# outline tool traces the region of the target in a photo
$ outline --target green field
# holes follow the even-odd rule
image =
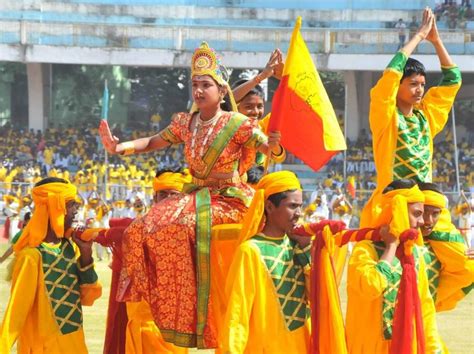
[[[451,353],[458,354],[474,353],[474,296],[472,292],[458,306],[455,310],[445,313],[438,314],[438,324],[441,335],[445,342]],[[103,296],[97,301],[93,307],[84,307],[84,325],[86,338],[89,350],[91,354],[101,354],[102,350],[105,327],[110,278],[110,271],[107,261],[97,262],[96,269],[103,287]],[[4,264],[0,265],[0,317],[2,317],[8,300],[9,290],[9,283],[5,281],[6,265],[8,261]],[[342,285],[341,297],[344,306],[346,297],[345,286],[345,281]],[[0,244],[0,254],[6,249],[6,244]],[[194,350],[190,353],[210,353],[213,351],[200,351]]]

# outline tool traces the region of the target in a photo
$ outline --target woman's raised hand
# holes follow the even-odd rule
[[[99,135],[106,151],[111,154],[117,154],[117,151],[116,151],[119,140],[117,137],[113,136],[106,120],[101,120],[99,127]]]
[[[278,131],[273,131],[268,134],[268,146],[271,152],[272,152],[276,155],[280,155],[282,153],[281,149],[282,149],[280,144],[281,138],[281,133]]]

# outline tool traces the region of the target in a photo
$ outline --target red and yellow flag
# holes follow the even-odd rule
[[[356,196],[356,185],[355,178],[354,176],[350,176],[347,181],[347,192],[352,196],[350,197],[355,198]]]
[[[305,43],[300,33],[301,17],[298,17],[291,39],[281,81],[273,99],[272,108],[272,113],[269,125],[269,131],[280,131],[282,135],[281,142],[283,146],[313,169],[317,170],[326,164],[329,159],[338,152],[346,149],[345,139],[338,124],[337,117]]]

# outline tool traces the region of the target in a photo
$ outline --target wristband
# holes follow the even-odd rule
[[[125,156],[133,154],[135,151],[135,146],[133,141],[128,141],[121,144],[124,150],[123,150],[121,154]]]

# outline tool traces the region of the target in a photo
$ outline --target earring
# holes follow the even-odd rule
[[[225,102],[224,97],[220,102],[220,104],[224,104],[226,101]]]

